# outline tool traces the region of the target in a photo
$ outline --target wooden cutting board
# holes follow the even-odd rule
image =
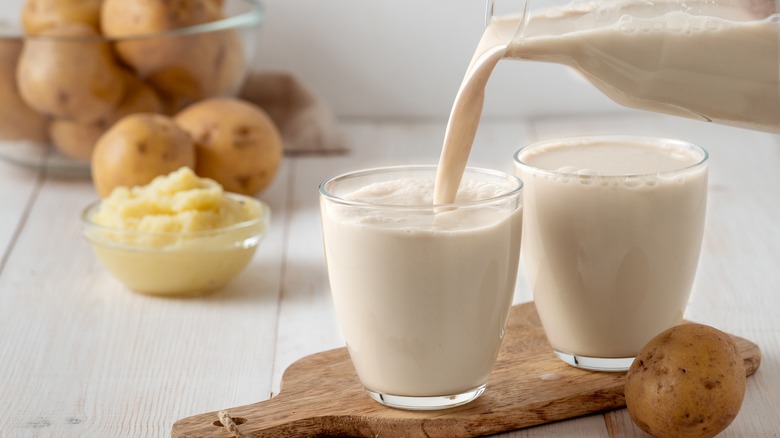
[[[584,371],[567,365],[555,357],[546,339],[533,303],[513,306],[501,351],[484,394],[476,400],[464,406],[440,411],[405,411],[384,407],[368,397],[360,384],[345,347],[308,356],[292,364],[282,376],[282,389],[278,395],[269,400],[228,410],[241,432],[250,437],[331,436],[385,437],[390,436],[419,437],[466,437],[497,433],[625,406],[623,391],[625,373],[604,373]],[[172,434],[173,438],[216,437],[232,437],[219,422],[217,411],[181,419],[173,425]],[[760,364],[761,354],[758,346],[742,338],[733,337],[745,361],[748,375],[754,374]]]

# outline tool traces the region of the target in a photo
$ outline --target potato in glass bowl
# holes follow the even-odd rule
[[[195,0],[181,1],[159,0],[25,0],[21,9],[0,11],[0,158],[21,165],[62,174],[88,174],[91,151],[97,138],[121,118],[132,113],[148,112],[172,115],[185,106],[214,96],[233,96],[237,94],[252,63],[260,25],[265,15],[260,0]]]

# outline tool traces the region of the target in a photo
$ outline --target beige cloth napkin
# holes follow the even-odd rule
[[[277,125],[283,138],[285,154],[296,154],[317,153],[322,154],[347,152],[346,138],[339,126],[336,118],[328,106],[310,90],[293,73],[278,71],[256,71],[249,74],[239,97],[256,104],[265,110]]]

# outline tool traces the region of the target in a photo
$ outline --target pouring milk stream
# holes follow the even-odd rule
[[[495,66],[501,59],[512,58],[560,63],[574,68],[610,98],[625,106],[770,132],[780,133],[780,16],[776,0],[604,0],[600,1],[577,1],[563,6],[537,10],[526,2],[523,14],[512,16],[491,16],[455,99],[446,130],[435,185],[434,204],[453,202],[474,140],[484,101],[484,89]],[[487,6],[492,10],[493,0]]]

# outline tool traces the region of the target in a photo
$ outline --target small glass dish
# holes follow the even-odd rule
[[[216,229],[193,232],[154,233],[108,227],[94,223],[91,218],[100,206],[101,201],[95,202],[86,207],[81,216],[83,234],[91,245],[96,256],[103,267],[129,289],[144,294],[170,296],[194,296],[206,294],[225,285],[238,275],[248,265],[265,234],[270,222],[271,211],[267,204],[254,198],[231,193],[225,194],[239,202],[255,204],[260,214],[251,220]]]

